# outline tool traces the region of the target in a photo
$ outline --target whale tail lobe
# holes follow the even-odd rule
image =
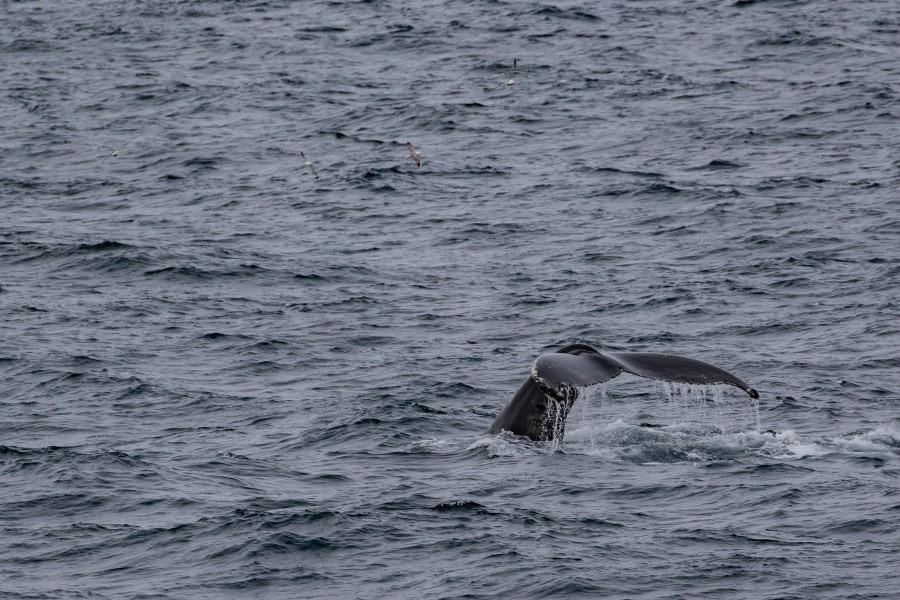
[[[564,419],[576,398],[578,388],[607,382],[623,372],[655,380],[678,383],[709,385],[714,384],[726,384],[740,388],[752,398],[759,398],[758,392],[736,376],[716,366],[699,360],[673,354],[625,352],[619,353],[603,353],[583,344],[572,344],[556,352],[542,355],[534,361],[530,377],[494,421],[489,431],[494,434],[504,430],[540,441],[561,438],[564,431]],[[556,423],[553,427],[545,426],[551,413]]]
[[[544,354],[537,359],[532,368],[532,377],[541,389],[553,396],[563,395],[569,386],[582,387],[606,382],[624,372],[650,379],[675,383],[698,384],[727,384],[740,388],[753,398],[758,398],[759,394],[739,378],[716,366],[699,360],[673,354],[653,353],[605,353],[584,351],[577,354],[559,353]]]

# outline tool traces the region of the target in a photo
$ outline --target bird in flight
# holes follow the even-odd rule
[[[114,149],[111,153],[105,156],[101,161],[100,165],[102,165],[108,158],[113,157],[118,157],[119,151],[123,149],[130,144],[142,136],[138,135],[127,142]]]
[[[416,164],[418,169],[421,165],[421,158],[420,154],[414,147],[412,143],[408,142],[407,144],[410,156]]]
[[[517,68],[517,59],[514,58],[511,70],[505,83],[508,87],[515,83],[514,76],[516,72]]]
[[[305,166],[308,167],[311,172],[315,177],[318,181],[319,177],[312,163],[305,155],[301,150],[300,154],[304,161]]]

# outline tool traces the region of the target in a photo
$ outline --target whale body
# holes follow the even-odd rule
[[[506,431],[538,441],[561,440],[564,434],[565,420],[578,394],[579,388],[606,382],[624,372],[659,381],[692,384],[729,384],[741,389],[754,399],[760,398],[758,392],[737,377],[718,367],[699,360],[672,354],[625,352],[608,353],[599,351],[585,344],[570,344],[553,353],[543,354],[535,360],[531,370],[531,375],[523,384],[512,399],[498,415],[489,429],[490,434]]]

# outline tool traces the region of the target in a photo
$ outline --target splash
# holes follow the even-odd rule
[[[608,381],[591,386],[587,386],[580,389],[575,404],[578,408],[578,419],[574,424],[577,428],[587,430],[589,438],[588,441],[591,450],[597,450],[597,429],[590,425],[592,419],[602,418],[608,399]]]
[[[727,394],[725,385],[703,385],[660,382],[657,394],[625,391],[627,399],[617,402],[610,398],[607,383],[579,388],[575,404],[571,408],[568,425],[557,422],[560,415],[556,406],[551,410],[548,404],[547,428],[565,428],[565,452],[583,453],[639,463],[697,461],[722,458],[751,451],[761,451],[766,444],[774,441],[771,434],[760,433],[759,401],[748,402],[739,394]],[[766,454],[787,453],[780,442]],[[558,437],[546,447],[557,451],[562,445]],[[796,445],[797,453],[805,451]]]
[[[547,399],[548,404],[544,419],[543,427],[550,435],[550,448],[553,452],[558,450],[563,436],[568,409],[564,401],[560,401],[548,396]]]
[[[545,396],[544,419],[541,426],[548,441],[541,444],[550,452],[561,451],[565,437],[566,452],[582,452],[607,455],[611,448],[619,447],[630,462],[660,462],[704,460],[710,457],[728,455],[733,451],[745,452],[748,445],[760,449],[768,439],[760,433],[759,402],[755,400],[749,403],[741,395],[724,393],[729,386],[658,382],[657,394],[625,392],[628,401],[611,402],[607,383],[570,389],[575,398],[563,400]],[[735,435],[749,437],[737,441],[729,437]]]
[[[711,411],[713,421],[718,432],[723,434],[730,430],[741,429],[745,426],[736,422],[747,417],[747,409],[749,408],[750,417],[755,424],[756,431],[760,431],[759,399],[751,399],[749,407],[744,397],[737,401],[726,400],[724,389],[728,386],[720,385],[712,385],[660,382],[669,409],[686,418],[699,418],[703,420],[708,419]]]
[[[869,431],[859,431],[836,437],[830,440],[830,445],[837,451],[857,456],[884,459],[889,459],[900,456],[900,426],[895,421],[880,425]]]
[[[681,422],[654,428],[643,427],[619,418],[606,422],[571,423],[565,439],[565,453],[591,456],[614,462],[638,464],[697,463],[753,456],[761,458],[764,466],[777,462],[800,463],[825,458],[832,460],[868,460],[877,465],[900,459],[900,424],[892,422],[864,431],[858,431],[827,437],[813,437],[788,429],[779,432],[748,430],[723,433],[698,423]],[[563,447],[558,441],[526,443],[514,434],[504,433],[483,437],[464,447],[466,451],[483,451],[491,458],[528,456],[559,451]],[[448,453],[457,452],[463,447],[457,444],[444,444],[434,438],[422,441],[425,448],[418,451]]]
[[[792,430],[786,430],[779,433],[765,434],[764,444],[759,450],[760,454],[773,458],[787,460],[795,460],[822,456],[828,454],[829,450],[823,443],[812,440],[803,439]]]
[[[457,451],[456,444],[448,440],[431,437],[423,439],[413,441],[405,445],[404,452],[415,453],[426,453],[447,454]]]
[[[519,443],[511,434],[505,433],[497,435],[485,436],[468,445],[465,449],[467,452],[478,451],[485,451],[489,458],[508,457],[522,456],[527,454],[527,446]]]

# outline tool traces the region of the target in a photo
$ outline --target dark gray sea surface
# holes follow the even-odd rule
[[[546,1],[62,2],[1,0],[0,16],[0,595],[3,599],[442,598],[899,598],[900,594],[900,8],[897,2],[700,1],[588,2]],[[577,400],[561,444],[485,433],[540,354],[574,341],[604,349],[677,353],[718,364],[760,391],[758,407],[737,389],[670,386],[625,375]],[[408,155],[407,141],[422,154],[419,168]]]

